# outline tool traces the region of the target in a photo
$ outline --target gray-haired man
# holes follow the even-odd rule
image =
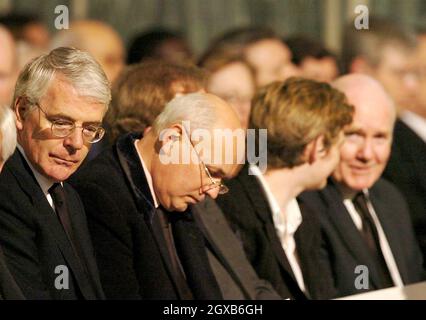
[[[73,48],[57,48],[48,54],[38,57],[25,67],[18,79],[15,90],[13,108],[16,118],[18,149],[6,163],[0,181],[0,238],[9,268],[27,299],[98,299],[104,297],[101,285],[86,222],[83,206],[77,194],[65,181],[80,165],[86,156],[92,143],[99,141],[103,135],[101,123],[110,100],[110,92],[108,80],[98,63],[88,54]]]

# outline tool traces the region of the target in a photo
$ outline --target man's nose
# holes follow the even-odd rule
[[[218,197],[219,193],[219,187],[213,186],[209,185],[211,186],[205,186],[201,188],[200,193],[205,194],[212,198],[212,199],[216,199]]]
[[[371,139],[365,139],[360,148],[358,152],[358,156],[364,160],[368,161],[374,157],[374,148]]]
[[[83,133],[82,130],[84,130],[80,127],[76,127],[73,131],[69,136],[65,137],[64,141],[64,145],[67,147],[69,147],[75,150],[80,150],[84,145]]]
[[[216,199],[218,197],[219,193],[219,187],[214,187],[216,188],[213,188],[209,190],[206,192],[212,199]]]

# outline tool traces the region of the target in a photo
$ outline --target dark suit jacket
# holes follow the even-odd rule
[[[230,189],[229,193],[221,197],[217,201],[232,227],[241,239],[248,258],[260,278],[269,281],[272,285],[283,298],[302,299],[308,298],[300,289],[296,281],[287,258],[275,229],[271,211],[265,195],[256,177],[248,174],[248,166],[245,166],[236,178],[227,182]],[[326,299],[335,296],[330,273],[320,262],[320,229],[314,214],[305,210],[304,204],[299,202],[302,213],[303,221],[296,232],[295,236],[296,246],[305,283],[310,298],[317,299]]]
[[[424,260],[426,263],[426,143],[402,121],[398,120],[395,125],[394,132],[394,137],[391,156],[384,174],[385,178],[394,183],[403,194],[406,199],[409,206],[415,232],[421,249],[423,253]]]
[[[67,198],[67,203],[73,228],[82,250],[82,256],[87,272],[83,272],[84,267],[78,262],[71,245],[55,212],[50,205],[33,175],[31,170],[18,150],[6,163],[0,179],[0,240],[9,269],[27,299],[99,299],[104,297],[99,278],[98,271],[88,230],[83,206],[77,194],[68,184],[64,182],[64,188]],[[69,273],[69,289],[55,289],[55,281],[58,276],[67,275],[63,272],[55,273],[56,266],[67,266]]]
[[[16,283],[7,266],[5,261],[3,252],[0,247],[0,300],[21,300],[25,299],[20,289]]]
[[[206,239],[207,243],[209,261],[222,292],[224,299],[229,300],[247,299],[250,300],[263,300],[282,299],[267,281],[259,279],[247,258],[241,243],[230,227],[223,213],[214,200],[207,198],[206,200],[192,207],[192,212]]]
[[[359,265],[367,265],[369,272],[369,286],[371,290],[384,288],[377,273],[374,262],[362,237],[343,203],[341,194],[331,180],[324,190],[313,192],[306,192],[300,196],[305,203],[315,209],[319,213],[324,239],[323,247],[324,259],[329,263],[333,273],[333,277],[340,296],[360,293],[364,291],[355,288],[355,278],[360,274],[355,274],[355,268]],[[396,188],[384,179],[380,179],[369,191],[372,204],[379,219],[391,249],[404,284],[414,283],[423,280],[422,257],[413,232],[407,206],[402,196]]]
[[[155,213],[152,196],[138,155],[134,145],[135,138],[141,138],[136,135],[125,135],[111,148],[103,152],[73,177],[72,183],[81,195],[88,217],[89,226],[97,256],[102,281],[107,298],[114,299],[179,299],[183,297],[179,291],[158,217]],[[209,266],[203,236],[193,219],[191,211],[183,213],[170,213],[169,216],[173,231],[175,245],[190,287],[195,299],[221,299],[220,290]]]

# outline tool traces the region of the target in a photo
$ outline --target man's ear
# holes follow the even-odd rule
[[[182,136],[183,131],[183,127],[179,124],[175,124],[170,127],[165,129],[160,133],[159,140],[161,145],[161,149],[164,153],[169,154],[173,145],[175,142],[180,140]]]
[[[324,142],[324,136],[320,135],[310,142],[308,144],[305,148],[303,155],[304,159],[310,164],[312,164],[317,160],[324,156],[325,155]]]
[[[29,108],[29,105],[25,99],[21,97],[20,97],[15,100],[14,105],[14,111],[16,118],[16,126],[18,130],[22,130],[23,129],[23,125],[24,119]]]

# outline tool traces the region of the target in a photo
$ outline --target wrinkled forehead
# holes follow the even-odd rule
[[[368,101],[364,100],[363,103],[357,103],[355,106],[355,111],[351,127],[368,128],[375,131],[380,132],[392,132],[396,116],[396,113],[393,106],[385,102],[387,101],[375,100],[373,99]]]

